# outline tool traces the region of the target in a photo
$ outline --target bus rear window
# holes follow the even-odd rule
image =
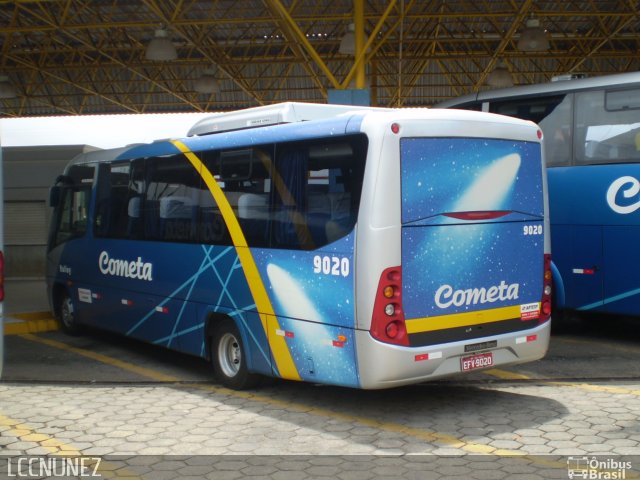
[[[406,138],[401,140],[402,224],[437,221],[444,215],[476,211],[514,211],[539,216],[543,215],[541,154],[539,144],[531,142],[520,142],[492,139],[466,138]]]

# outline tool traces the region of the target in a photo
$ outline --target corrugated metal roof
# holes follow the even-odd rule
[[[216,111],[243,108],[285,101],[326,102],[329,89],[349,86],[347,77],[354,64],[353,56],[339,54],[339,42],[354,19],[352,0],[321,1],[235,0],[172,2],[153,0],[63,1],[23,0],[0,2],[0,75],[7,75],[20,94],[15,99],[0,99],[1,117],[17,116],[149,112]],[[498,60],[504,60],[515,84],[538,83],[561,73],[580,72],[591,76],[640,70],[640,19],[636,2],[624,0],[557,1],[448,0],[430,1],[398,0],[365,2],[364,23],[366,34],[375,33],[365,62],[366,80],[375,106],[428,105],[485,88],[485,79]],[[166,27],[178,52],[178,59],[164,64],[144,59],[145,48],[157,28]],[[521,52],[516,43],[529,18],[536,18],[547,31],[551,46],[546,52]],[[212,69],[220,85],[220,94],[195,93],[194,82],[206,69]]]

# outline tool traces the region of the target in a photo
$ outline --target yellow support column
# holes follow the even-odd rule
[[[364,17],[364,0],[354,0],[354,15],[355,37],[355,59],[361,59],[364,57]],[[356,65],[356,89],[363,89],[366,87],[365,68],[365,62],[361,60]]]

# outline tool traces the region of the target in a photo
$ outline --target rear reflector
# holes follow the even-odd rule
[[[549,320],[552,312],[552,289],[553,291],[552,283],[551,260],[551,254],[544,254],[544,261],[543,288],[541,302],[541,310],[539,320],[539,324]]]
[[[528,343],[533,342],[537,340],[537,335],[528,335],[530,336],[521,337],[517,337],[515,343],[518,344]]]

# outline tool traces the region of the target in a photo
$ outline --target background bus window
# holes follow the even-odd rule
[[[170,157],[147,160],[146,165],[146,195],[143,200],[142,213],[144,220],[144,237],[149,240],[159,240],[175,242],[193,242],[197,240],[199,205],[201,194],[200,174],[182,154]]]
[[[572,146],[571,135],[572,113],[572,94],[537,98],[530,98],[491,102],[489,110],[491,112],[532,121],[538,124],[544,133],[546,162],[548,166],[556,166],[567,165],[571,163]]]
[[[589,164],[633,162],[640,162],[640,103],[638,99],[639,89],[606,92],[602,91],[591,91],[576,94],[575,144],[576,163]]]

